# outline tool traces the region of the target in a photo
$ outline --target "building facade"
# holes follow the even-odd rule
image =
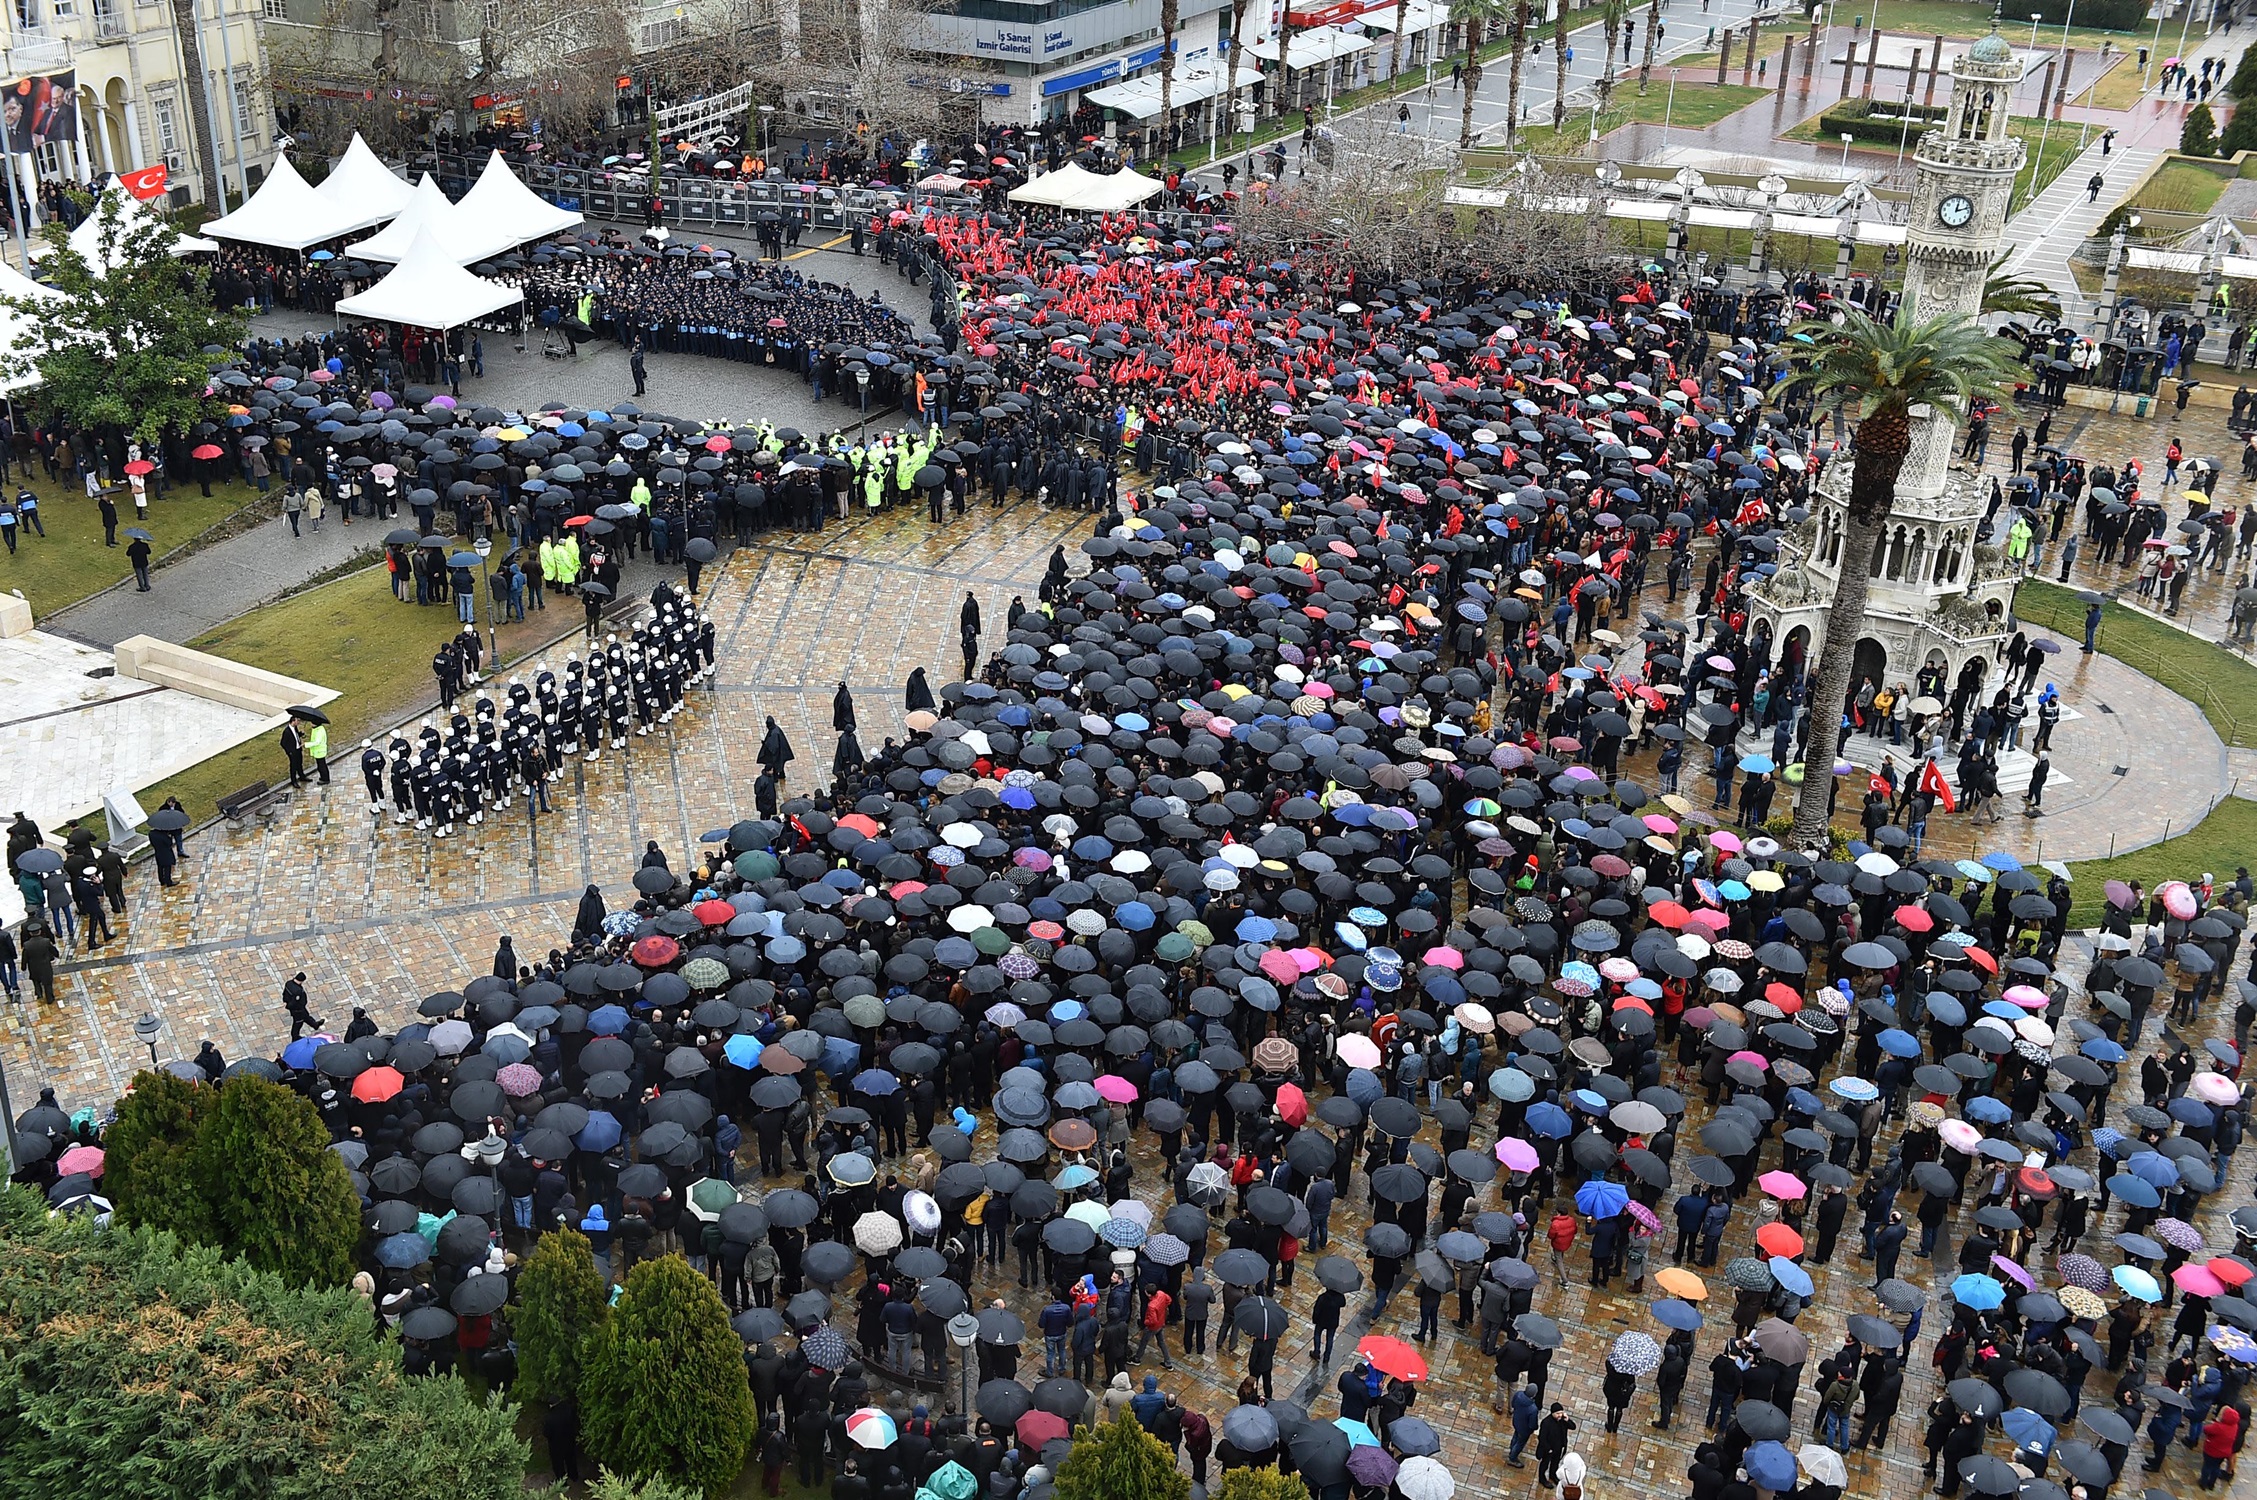
[[[1951,413],[1917,410],[1911,449],[1900,476],[1893,514],[1872,555],[1868,603],[1852,675],[1887,684],[1912,684],[1925,666],[1942,665],[1948,682],[1987,678],[1994,651],[2009,629],[2016,574],[1981,534],[1989,487],[1977,474],[1953,468],[1958,433]],[[1903,290],[1908,315],[1921,320],[1979,312],[1989,269],[2004,241],[2012,185],[2026,149],[2007,132],[2008,100],[2021,69],[2010,46],[1994,31],[1954,64],[1950,113],[1917,144]],[[1799,645],[1803,661],[1814,662],[1824,645],[1826,614],[1840,576],[1851,465],[1837,460],[1825,470],[1810,517],[1789,533],[1775,575],[1750,589],[1752,625],[1770,636],[1774,658]]]

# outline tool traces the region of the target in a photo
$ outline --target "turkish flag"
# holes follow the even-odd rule
[[[120,183],[131,196],[142,201],[151,201],[163,195],[167,188],[168,169],[164,164],[159,164],[120,174]]]
[[[1951,788],[1934,760],[1929,760],[1922,771],[1919,785],[1922,790],[1935,794],[1949,814],[1956,811],[1956,801]]]

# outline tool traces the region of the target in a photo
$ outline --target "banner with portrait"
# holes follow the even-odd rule
[[[9,82],[0,98],[0,133],[4,133],[9,152],[27,153],[59,141],[75,141],[78,127],[75,69],[53,74],[28,76]]]

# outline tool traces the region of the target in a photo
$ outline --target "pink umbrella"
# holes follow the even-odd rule
[[[1352,1068],[1377,1068],[1381,1061],[1381,1054],[1377,1046],[1366,1036],[1351,1033],[1337,1038],[1336,1053],[1342,1061]]]
[[[1768,1070],[1770,1061],[1760,1053],[1744,1049],[1728,1055],[1727,1063],[1746,1063],[1761,1070]]]
[[[2171,917],[2181,920],[2190,920],[2196,915],[2197,903],[2193,894],[2185,882],[2173,881],[2160,886],[2156,893],[2163,903],[2165,910]]]
[[[1624,957],[1618,955],[1607,958],[1599,966],[1599,972],[1603,978],[1616,983],[1625,983],[1638,977],[1639,969],[1635,963]]]
[[[1653,833],[1666,836],[1679,832],[1679,826],[1675,820],[1658,814],[1646,816],[1641,820]]]
[[[104,1169],[105,1154],[102,1148],[81,1144],[67,1149],[56,1162],[56,1170],[63,1177],[82,1173],[100,1177]]]
[[[1965,1154],[1971,1154],[1976,1151],[1982,1138],[1980,1129],[1965,1120],[1947,1119],[1938,1128],[1938,1135],[1944,1144]]]
[[[2221,1074],[2206,1070],[2193,1075],[2189,1083],[2189,1091],[2205,1102],[2220,1105],[2230,1106],[2239,1098],[2239,1091],[2233,1080]]]
[[[1626,1211],[1633,1220],[1649,1232],[1659,1232],[1662,1222],[1650,1207],[1633,1200],[1626,1204]]]
[[[1782,1170],[1774,1170],[1763,1174],[1757,1180],[1757,1185],[1765,1194],[1784,1201],[1801,1200],[1807,1193],[1807,1186],[1798,1176]]]
[[[2026,1291],[2034,1289],[2034,1278],[2018,1263],[2001,1255],[1994,1254],[1991,1258],[1992,1265]]]
[[[1094,1087],[1099,1096],[1110,1103],[1125,1105],[1136,1101],[1140,1095],[1137,1087],[1127,1079],[1116,1075],[1106,1074],[1098,1077],[1094,1082]]]
[[[1316,971],[1326,966],[1329,958],[1319,950],[1309,947],[1302,947],[1288,951],[1298,972],[1305,975]]]
[[[1436,946],[1427,950],[1422,957],[1422,963],[1454,970],[1462,969],[1464,962],[1464,955],[1457,949],[1446,944]]]
[[[1284,984],[1290,984],[1297,980],[1301,971],[1291,955],[1283,950],[1271,949],[1262,954],[1258,967],[1270,978]]]
[[[1720,930],[1727,928],[1730,922],[1729,915],[1706,907],[1688,913],[1687,924],[1695,924]]]
[[[1707,841],[1715,848],[1733,853],[1741,852],[1742,844],[1737,835],[1725,830],[1715,830],[1707,835]]]
[[[1510,1170],[1517,1172],[1527,1172],[1536,1170],[1539,1164],[1539,1158],[1533,1147],[1523,1139],[1512,1137],[1501,1137],[1496,1144],[1495,1152],[1500,1162]]]
[[[514,1098],[524,1098],[539,1092],[542,1084],[541,1072],[528,1064],[514,1063],[503,1067],[496,1073],[495,1080],[507,1095]]]
[[[2002,998],[2011,1004],[2030,1010],[2044,1010],[2049,1004],[2047,997],[2040,991],[2028,985],[2016,985],[2005,989]]]
[[[2177,1267],[2172,1273],[2172,1281],[2183,1293],[2198,1297],[2212,1297],[2222,1294],[2226,1289],[2225,1284],[2206,1266],[2189,1263]]]

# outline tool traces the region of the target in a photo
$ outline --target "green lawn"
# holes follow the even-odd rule
[[[437,648],[460,629],[452,607],[403,604],[393,599],[385,570],[375,566],[245,614],[187,643],[195,648],[335,689],[342,695],[330,705],[332,778],[357,783],[357,742],[403,718],[418,705],[435,700],[436,687],[428,665]],[[272,737],[263,737],[205,762],[141,794],[144,805],[153,807],[176,794],[194,819],[211,815],[218,798],[259,780],[280,781],[288,770]],[[530,614],[526,624],[501,628],[503,660],[512,660],[582,618],[578,600],[551,595],[548,611]]]
[[[96,504],[73,486],[46,483],[43,477],[30,486],[40,497],[39,513],[47,534],[21,538],[14,555],[0,554],[0,590],[20,591],[31,605],[37,620],[132,576],[124,537],[116,548],[105,548]],[[156,539],[151,545],[158,559],[233,515],[258,498],[254,490],[237,481],[214,485],[209,499],[193,483],[169,488],[164,497],[151,503],[148,529]],[[121,529],[135,525],[130,499],[120,499]]]
[[[2107,599],[2096,641],[2098,649],[2123,661],[2197,704],[2225,743],[2257,748],[2257,669],[2231,651]],[[2051,629],[2073,645],[2081,642],[2086,606],[2076,590],[2034,579],[2023,582],[2016,598],[2016,614],[2025,622]]]
[[[2226,882],[2238,866],[2251,864],[2257,852],[2257,803],[2238,796],[2226,796],[2206,818],[2190,830],[2149,847],[2111,859],[2074,863],[2071,927],[2097,926],[2105,904],[2103,885],[2108,880],[2138,881],[2151,893],[2159,882],[2173,879],[2194,880],[2207,870]]]
[[[2147,181],[2132,206],[2144,212],[2166,212],[2205,216],[2221,195],[2228,179],[2189,162],[2171,162]]]
[[[1645,94],[1638,93],[1634,69],[1618,81],[1606,112],[1598,120],[1601,138],[1631,123],[1661,124],[1666,120],[1671,128],[1703,129],[1770,95],[1770,89],[1704,81],[1697,70],[1679,69],[1673,98],[1668,69],[1656,68]],[[1540,153],[1576,154],[1586,148],[1590,130],[1590,112],[1571,110],[1557,133],[1547,123],[1519,131],[1515,140],[1522,148]]]

